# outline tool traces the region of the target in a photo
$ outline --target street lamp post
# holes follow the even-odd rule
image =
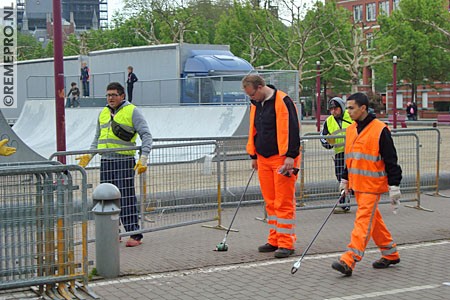
[[[317,132],[320,132],[320,112],[321,114],[320,107],[320,90],[321,86],[320,79],[320,61],[316,61],[317,70],[316,81],[316,96],[317,94],[316,103],[316,122]]]
[[[393,128],[396,129],[397,127],[397,56],[393,56],[393,101]]]

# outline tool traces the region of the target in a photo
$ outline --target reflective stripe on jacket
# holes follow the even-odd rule
[[[339,124],[336,120],[332,115],[328,117],[326,121],[329,134],[334,136],[338,135],[342,135],[345,136],[346,128],[350,126],[353,122],[349,115],[347,110],[345,110],[343,116],[341,124],[341,127]],[[334,146],[334,150],[336,154],[344,152],[345,148],[345,139],[341,138],[338,138],[334,139],[327,139],[328,143]]]
[[[109,108],[105,107],[102,111],[99,116],[100,133],[98,141],[98,149],[117,148],[134,147],[136,144],[137,135],[136,133],[130,141],[125,141],[116,136],[113,131],[111,125],[111,113]],[[133,112],[136,107],[131,104],[122,107],[117,111],[114,117],[114,121],[120,124],[125,125],[130,127],[134,127],[132,120]],[[135,155],[135,150],[130,150],[126,151],[117,151],[118,154],[133,156]]]
[[[277,89],[275,100],[276,126],[278,151],[280,156],[285,156],[288,151],[289,145],[289,111],[284,102],[284,98],[288,95],[287,94]],[[248,141],[246,149],[250,155],[256,155],[256,149],[255,145],[254,138],[256,134],[255,123],[256,106],[252,104],[250,107],[250,121]]]
[[[380,155],[379,143],[382,130],[387,126],[382,122],[377,119],[373,119],[358,135],[357,130],[357,124],[353,123],[347,128],[346,135],[345,153],[346,165],[348,170],[349,184],[349,188],[356,192],[377,193],[383,193],[388,191],[388,184],[387,175],[385,169],[385,164]]]

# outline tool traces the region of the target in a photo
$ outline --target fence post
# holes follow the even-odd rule
[[[119,228],[120,200],[121,194],[119,190],[115,185],[108,183],[102,183],[94,189],[93,196],[94,206],[92,210],[95,216],[96,255],[96,266],[98,274],[106,278],[114,278],[119,276],[120,272],[119,238]]]

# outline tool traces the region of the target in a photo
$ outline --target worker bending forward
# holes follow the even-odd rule
[[[346,252],[340,257],[340,261],[332,263],[332,268],[350,277],[356,263],[362,259],[367,245],[371,237],[381,252],[382,257],[371,265],[378,270],[400,262],[400,257],[393,239],[384,222],[378,207],[378,203],[382,194],[389,191],[390,200],[393,205],[397,205],[401,196],[399,187],[402,177],[402,171],[397,162],[397,153],[388,127],[373,115],[368,113],[369,101],[366,95],[362,93],[355,93],[347,99],[346,106],[351,118],[356,122],[349,126],[346,131],[345,156],[346,164],[341,181],[341,187],[347,194],[350,189],[354,191],[357,204],[356,215],[350,241]]]
[[[282,258],[287,257],[294,253],[296,239],[295,230],[295,186],[300,158],[299,153],[300,143],[298,114],[295,104],[287,94],[270,85],[266,85],[264,79],[258,75],[247,75],[242,81],[243,89],[251,99],[249,137],[247,145],[247,151],[252,159],[252,167],[257,170],[263,197],[265,201],[268,222],[270,230],[267,243],[258,248],[258,252],[274,252],[275,258]]]

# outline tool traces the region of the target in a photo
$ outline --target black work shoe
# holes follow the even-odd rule
[[[288,257],[293,254],[295,250],[293,249],[282,248],[278,248],[275,252],[274,255],[275,258],[284,258]]]
[[[352,274],[352,270],[345,262],[341,261],[337,262],[333,262],[332,267],[333,269],[338,271],[345,275],[346,276],[351,276]]]
[[[388,268],[390,264],[391,265],[394,265],[400,262],[400,259],[390,260],[389,260],[385,258],[382,258],[372,263],[373,268],[380,269]]]
[[[277,250],[279,248],[276,246],[274,246],[268,243],[267,243],[263,245],[258,247],[258,251],[261,252],[265,253],[268,252],[273,252]]]

